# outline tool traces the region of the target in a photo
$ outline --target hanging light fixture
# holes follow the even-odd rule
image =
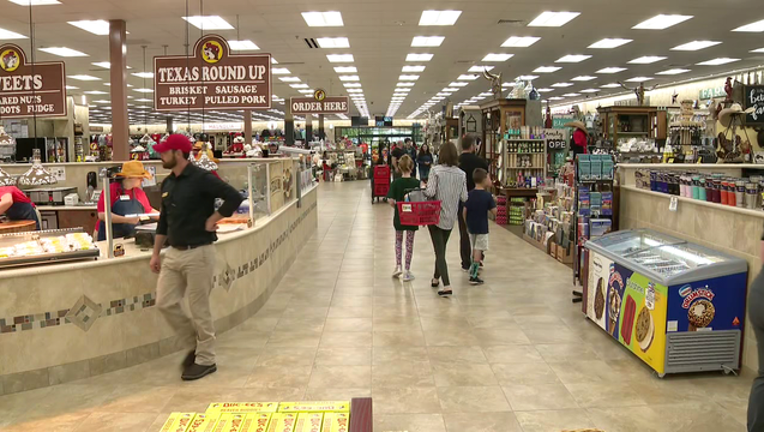
[[[191,158],[193,164],[199,167],[208,171],[217,171],[218,167],[217,163],[213,159],[209,157],[209,143],[203,143],[199,158],[197,159]]]
[[[46,170],[41,163],[41,154],[39,149],[34,149],[33,154],[33,160],[32,167],[18,178],[17,183],[20,186],[33,186],[52,185],[57,183],[56,177]]]
[[[16,143],[15,139],[6,133],[4,127],[0,125],[0,159],[9,158],[15,154],[16,148]],[[0,186],[10,186],[16,184],[15,178],[1,168],[0,169]]]

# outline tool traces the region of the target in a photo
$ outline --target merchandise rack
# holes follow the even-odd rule
[[[545,139],[531,139],[513,138],[503,140],[500,145],[501,147],[501,156],[499,159],[499,181],[504,185],[509,184],[510,179],[516,179],[518,172],[530,172],[535,176],[539,176],[544,180],[547,175],[547,148]],[[519,147],[523,146],[523,144],[538,144],[539,151],[519,151]],[[530,166],[526,167],[519,166],[520,159],[526,159],[530,161]],[[518,151],[510,151],[509,147],[514,144],[518,147]],[[521,188],[524,186],[516,185]]]

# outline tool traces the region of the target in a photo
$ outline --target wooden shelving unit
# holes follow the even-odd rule
[[[483,128],[483,145],[480,150],[480,155],[488,161],[489,165],[489,172],[493,178],[497,178],[499,169],[498,159],[502,155],[500,144],[504,137],[510,129],[519,129],[526,124],[526,109],[527,101],[524,99],[501,99],[488,102],[481,105]]]
[[[537,177],[546,178],[547,170],[547,155],[546,140],[542,139],[530,139],[512,138],[514,139],[503,140],[500,145],[501,149],[500,167],[501,173],[498,177],[503,186],[518,187],[524,187],[524,186],[512,184],[516,181],[519,171]]]
[[[612,140],[616,147],[620,138],[642,137],[660,140],[666,140],[668,133],[668,118],[667,111],[658,109],[657,107],[643,106],[639,107],[635,106],[613,106],[597,108],[602,121],[602,134],[605,139]]]

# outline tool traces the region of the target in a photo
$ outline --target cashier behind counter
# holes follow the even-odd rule
[[[110,184],[110,193],[112,216],[112,230],[114,238],[121,238],[133,234],[136,226],[141,222],[137,215],[146,214],[156,214],[160,212],[152,208],[146,194],[141,188],[142,180],[152,178],[140,161],[128,161],[123,164],[120,172],[116,174],[118,180]],[[98,233],[97,237],[98,241],[106,240],[105,225],[105,198],[102,194],[97,205],[98,216],[100,220],[97,226]]]
[[[31,201],[21,190],[14,186],[2,186],[0,189],[0,215],[4,215],[13,221],[20,220],[26,220],[35,221],[37,230],[41,229],[40,223],[34,205]]]

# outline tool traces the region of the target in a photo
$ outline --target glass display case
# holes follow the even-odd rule
[[[647,229],[612,233],[585,243],[586,279],[583,310],[586,316],[653,368],[659,374],[715,370],[732,371],[740,368],[741,335],[745,317],[747,262],[740,258]]]

